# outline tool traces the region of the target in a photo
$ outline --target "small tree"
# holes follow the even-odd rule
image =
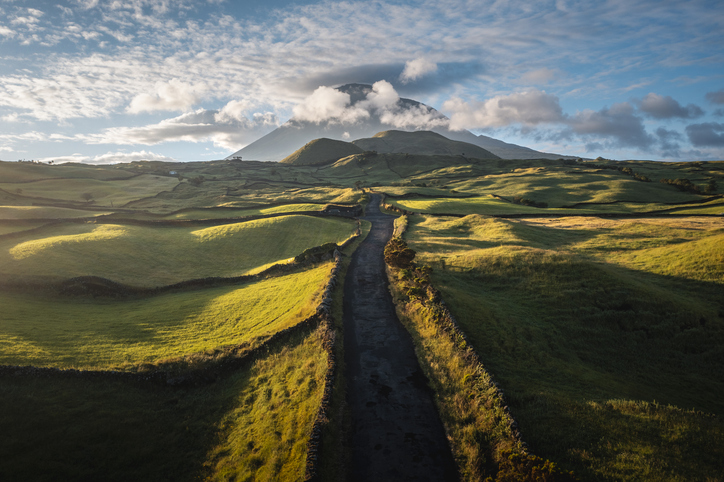
[[[94,197],[92,193],[86,192],[81,195],[82,200],[83,199],[87,202],[91,202],[91,201]]]

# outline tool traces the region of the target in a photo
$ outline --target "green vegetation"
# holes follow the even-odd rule
[[[553,460],[583,479],[613,479],[684,480],[716,477],[724,439],[724,428],[718,420],[691,410],[721,414],[724,383],[720,368],[724,359],[724,305],[720,304],[723,281],[721,223],[714,220],[670,220],[614,221],[585,218],[510,221],[471,216],[461,219],[412,217],[407,237],[421,264],[433,264],[432,279],[484,363],[505,390],[507,402],[534,454]]]
[[[464,142],[451,140],[439,134],[429,131],[408,132],[395,130],[381,132],[370,138],[356,140],[352,143],[366,151],[374,151],[380,153],[413,154],[430,156],[434,155],[451,156],[459,156],[467,158],[488,159],[500,159],[496,155],[478,146]]]
[[[4,182],[0,184],[0,189],[7,191],[22,189],[22,195],[29,198],[36,198],[84,203],[92,203],[103,207],[121,206],[129,202],[146,197],[155,195],[160,192],[173,189],[178,183],[177,179],[173,177],[146,175],[142,175],[128,179],[107,181],[92,179],[52,179],[23,183],[21,187],[17,184]]]
[[[26,236],[0,240],[0,272],[7,279],[41,278],[47,280],[60,280],[80,276],[94,275],[131,285],[151,287],[172,284],[183,280],[216,276],[228,277],[243,275],[292,258],[308,248],[330,242],[340,243],[351,236],[355,228],[354,222],[342,219],[299,216],[282,216],[210,227],[159,227],[105,224],[69,224],[58,226],[49,226]]]
[[[299,166],[304,165],[310,166],[330,164],[344,157],[356,154],[360,154],[364,151],[352,143],[324,138],[320,138],[310,142],[287,157],[279,162],[286,164],[291,164]]]
[[[300,272],[236,286],[167,294],[138,299],[110,300],[0,293],[0,304],[4,307],[0,322],[0,364],[90,368],[128,367],[232,345],[254,342],[255,338],[269,335],[295,324],[313,313],[319,300],[320,291],[328,278],[330,267],[329,263]]]
[[[143,371],[177,363],[218,363],[216,355],[238,345],[257,362],[201,388],[179,388],[96,379],[0,375],[0,419],[5,435],[0,449],[9,462],[0,464],[0,479],[104,479],[109,480],[302,479],[305,446],[321,394],[326,364],[318,334],[293,332],[262,354],[253,351],[266,339],[312,314],[329,271],[328,264],[247,284],[123,299],[60,296],[44,285],[91,274],[138,287],[154,287],[192,279],[249,274],[290,259],[317,245],[347,240],[356,227],[349,219],[293,215],[302,211],[322,211],[327,203],[362,204],[366,187],[389,194],[387,202],[398,209],[460,217],[412,216],[407,238],[419,268],[406,267],[412,257],[402,244],[392,256],[398,261],[395,282],[402,317],[417,342],[461,470],[468,481],[491,475],[501,480],[560,472],[549,460],[582,479],[717,480],[724,442],[721,420],[706,413],[722,416],[724,317],[721,290],[724,283],[724,162],[660,163],[642,161],[504,160],[491,158],[425,133],[386,133],[353,145],[316,142],[291,164],[225,161],[174,163],[144,161],[115,166],[57,165],[0,162],[0,353],[0,363]],[[345,473],[345,424],[341,282],[335,289],[338,376],[321,450],[323,477],[332,481]],[[471,343],[462,342],[443,325],[436,287]],[[507,417],[510,411],[536,457],[524,455]],[[289,215],[244,222],[244,216]],[[493,377],[506,392],[500,399]],[[514,219],[489,218],[485,215],[519,216]],[[38,292],[19,292],[26,283]],[[623,212],[638,218],[613,218]],[[395,224],[398,236],[406,218]]]
[[[51,219],[70,218],[93,217],[111,213],[111,211],[93,211],[74,209],[39,206],[0,206],[0,220],[19,220],[23,219],[27,220],[36,219]]]
[[[212,384],[198,387],[182,388],[100,378],[76,378],[2,376],[0,383],[0,424],[3,428],[0,450],[3,454],[0,475],[1,480],[99,480],[116,481],[139,480],[243,480],[256,474],[257,480],[304,480],[305,446],[323,390],[326,358],[318,332],[306,332],[270,349],[268,355]]]

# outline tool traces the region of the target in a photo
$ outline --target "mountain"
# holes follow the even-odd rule
[[[286,158],[302,146],[315,139],[324,138],[335,140],[344,140],[370,138],[377,133],[392,130],[395,126],[384,122],[378,112],[372,111],[367,119],[354,123],[345,123],[328,121],[319,123],[295,118],[294,117],[275,130],[231,155],[227,159],[238,157],[249,160],[278,161]],[[557,154],[544,153],[482,135],[478,136],[466,130],[460,131],[453,131],[445,127],[435,127],[431,130],[451,140],[469,143],[482,148],[504,159],[531,159],[542,158],[557,159],[563,157],[571,157]],[[433,124],[444,125],[448,119],[443,114],[432,108],[412,99],[400,98],[396,107],[399,112],[426,116]],[[369,94],[373,92],[372,86],[364,84],[347,84],[336,89],[350,95],[350,108],[359,105],[369,99]]]
[[[351,143],[367,151],[375,151],[379,153],[400,153],[426,155],[463,156],[468,158],[489,159],[499,159],[499,157],[485,149],[473,144],[449,139],[440,134],[430,131],[419,131],[411,132],[394,130],[377,133],[373,137],[355,140]]]
[[[284,163],[298,165],[321,165],[330,164],[340,159],[351,155],[363,153],[364,149],[357,146],[352,143],[324,138],[320,138],[311,141],[279,162]]]

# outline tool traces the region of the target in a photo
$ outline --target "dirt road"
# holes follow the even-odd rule
[[[432,400],[432,394],[415,356],[411,338],[397,318],[387,286],[383,254],[384,246],[392,235],[394,218],[379,212],[380,195],[373,195],[365,218],[372,223],[372,230],[354,254],[346,278],[344,297],[345,309],[345,348],[349,385],[348,397],[352,413],[352,456],[349,479],[353,481],[440,481],[457,480],[458,476],[441,421]]]

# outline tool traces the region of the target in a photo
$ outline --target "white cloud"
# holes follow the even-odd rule
[[[117,127],[106,129],[101,134],[80,135],[76,138],[90,144],[145,145],[153,145],[165,142],[201,142],[210,141],[215,145],[230,150],[237,150],[247,144],[277,127],[279,123],[276,115],[270,112],[252,114],[250,118],[235,112],[235,117],[230,117],[227,112],[235,110],[227,104],[222,110],[210,110],[200,109],[154,124],[136,127]]]
[[[309,96],[302,102],[293,108],[294,118],[298,120],[318,123],[330,121],[336,121],[346,123],[353,123],[369,117],[368,113],[362,109],[356,108],[350,108],[351,99],[349,94],[342,92],[331,87],[324,86],[320,86]]]
[[[430,73],[438,71],[438,67],[436,63],[424,58],[418,58],[407,62],[406,61],[405,67],[400,76],[400,81],[404,84],[414,81]]]
[[[206,90],[204,86],[196,87],[176,79],[172,79],[167,82],[157,82],[155,86],[155,90],[153,94],[142,93],[133,98],[127,110],[129,113],[135,113],[161,111],[182,111],[191,107],[199,101],[199,97],[198,93]]]
[[[43,158],[38,161],[46,163],[52,161],[56,164],[67,163],[71,162],[78,163],[98,165],[103,165],[134,162],[143,160],[156,161],[175,162],[175,159],[159,154],[143,150],[141,151],[127,153],[125,152],[109,152],[95,156],[87,156],[76,154],[65,156]]]
[[[427,129],[447,125],[448,121],[440,113],[424,106],[409,106],[401,103],[399,94],[389,82],[383,80],[374,83],[371,90],[364,99],[352,104],[350,95],[330,87],[322,86],[318,88],[293,109],[295,120],[319,123],[326,122],[346,124],[353,124],[377,116],[381,122],[395,128],[404,129]]]
[[[476,102],[468,103],[459,98],[454,98],[445,102],[442,110],[449,112],[450,122],[450,129],[455,130],[488,128],[493,127],[502,127],[514,124],[521,124],[530,126],[545,123],[557,123],[565,120],[557,96],[537,90],[523,92],[497,96],[483,102]]]
[[[0,25],[0,36],[2,36],[10,38],[14,37],[17,33],[15,31],[7,27]]]

